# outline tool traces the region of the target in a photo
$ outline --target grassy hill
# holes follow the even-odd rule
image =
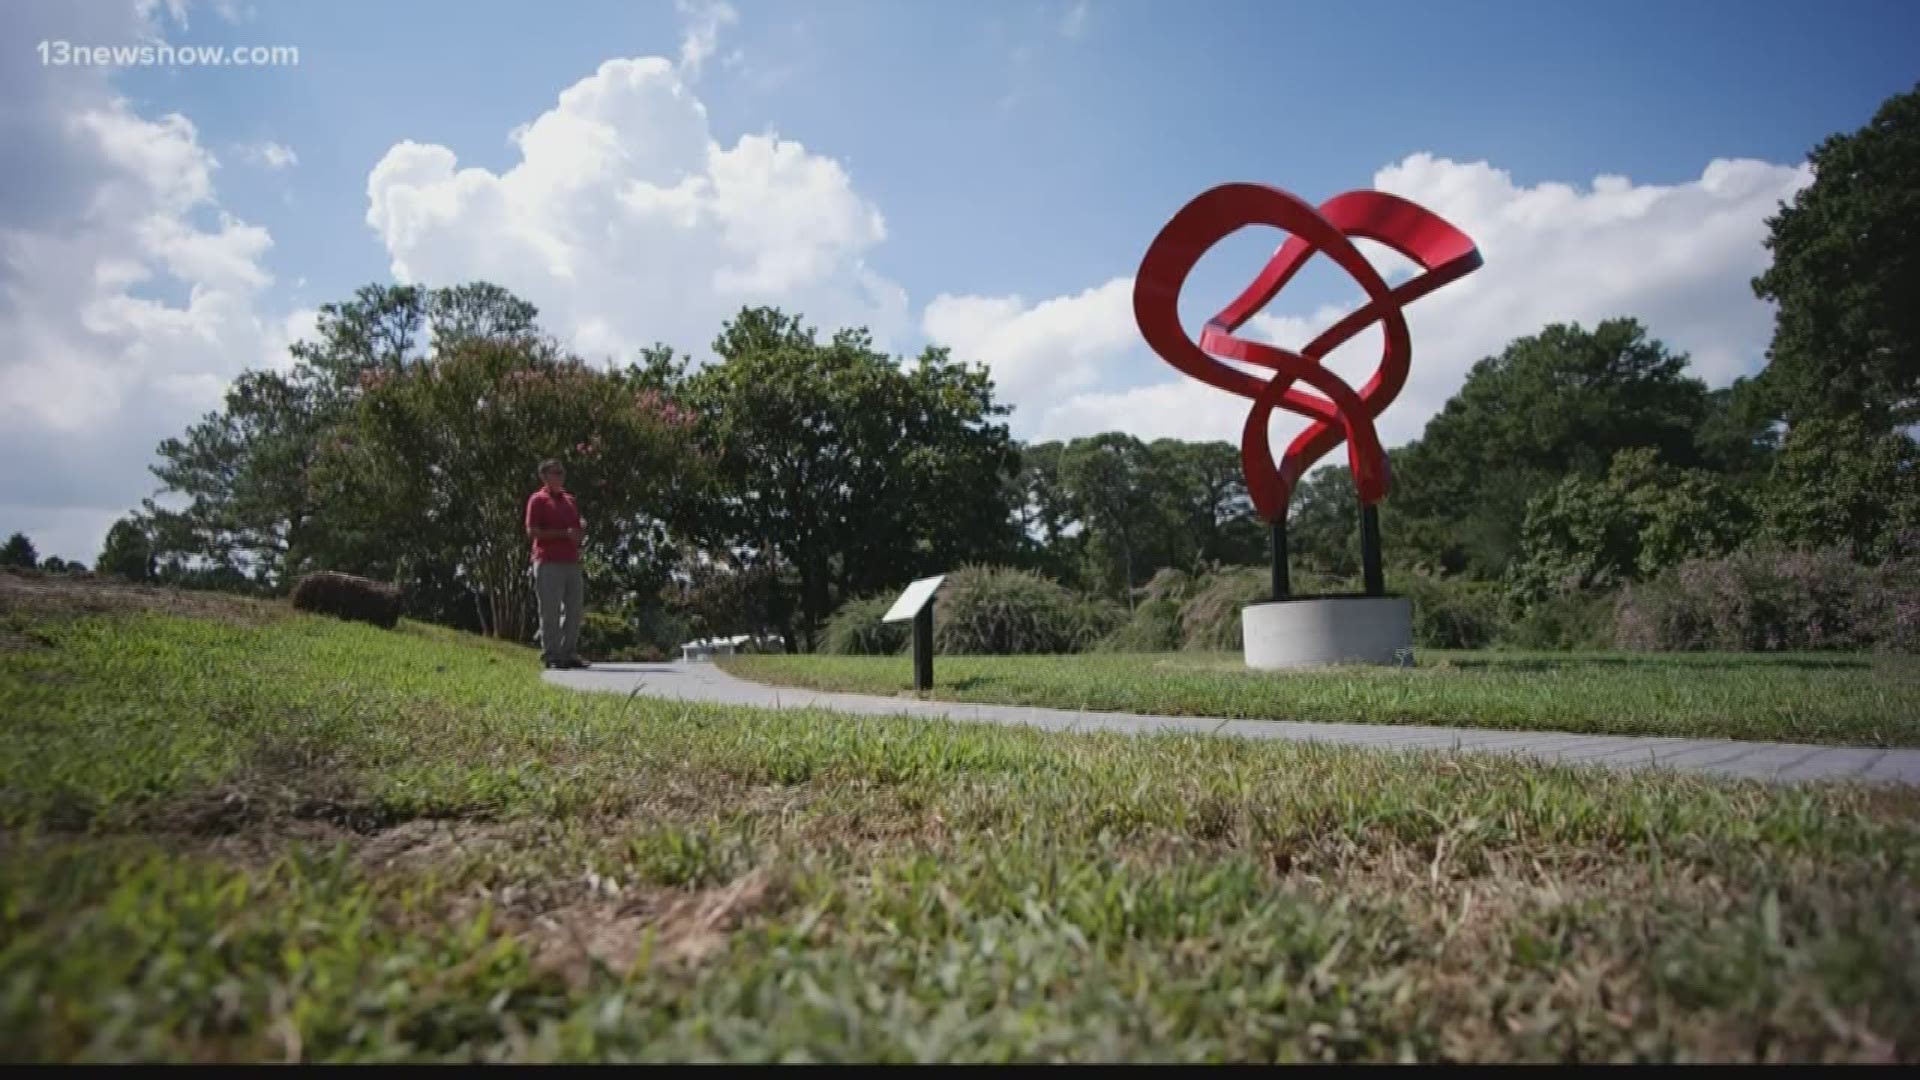
[[[293,615],[277,606],[0,574],[0,973],[0,1052],[10,1059],[880,1059],[1915,1059],[1920,1051],[1920,795],[1908,790],[1769,786],[1208,738],[1071,735],[958,723],[705,708],[552,689],[527,651],[404,623],[394,633]]]

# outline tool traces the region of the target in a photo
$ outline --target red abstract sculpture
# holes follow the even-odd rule
[[[1373,508],[1389,490],[1388,464],[1374,422],[1405,384],[1412,349],[1402,307],[1483,265],[1472,239],[1430,211],[1397,196],[1372,190],[1338,194],[1316,209],[1290,193],[1264,185],[1231,182],[1202,193],[1174,215],[1153,240],[1135,277],[1135,320],[1151,349],[1186,374],[1253,401],[1242,435],[1243,469],[1257,514],[1275,527],[1276,597],[1284,594],[1284,521],[1292,489],[1306,471],[1344,438],[1368,526],[1374,525]],[[1351,275],[1367,294],[1367,302],[1297,352],[1236,337],[1235,332],[1278,293],[1315,252],[1323,252]],[[1205,252],[1241,227],[1264,224],[1291,234],[1251,285],[1207,324],[1196,344],[1180,325],[1177,300],[1188,276]],[[1330,352],[1376,321],[1384,323],[1385,345],[1380,368],[1358,393],[1320,363]],[[1351,240],[1359,236],[1385,244],[1418,264],[1423,272],[1391,290]],[[1266,427],[1276,405],[1306,416],[1314,422],[1290,444],[1276,465]],[[1275,374],[1264,379],[1215,357],[1271,369]],[[1369,551],[1369,592],[1376,592],[1377,552]]]

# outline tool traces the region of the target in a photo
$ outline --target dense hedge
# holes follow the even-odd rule
[[[826,653],[844,655],[897,655],[910,646],[911,622],[884,623],[880,621],[893,602],[892,597],[876,596],[850,600],[843,604],[826,623],[820,649]]]
[[[1495,583],[1445,578],[1416,572],[1391,575],[1388,582],[1390,590],[1408,598],[1412,608],[1414,641],[1417,648],[1444,649],[1477,649],[1492,645],[1505,634],[1507,627],[1503,617],[1501,588]]]
[[[1254,568],[1230,568],[1198,581],[1191,597],[1181,608],[1182,647],[1210,651],[1229,651],[1241,649],[1243,643],[1241,610],[1250,604],[1268,601],[1271,597],[1270,572]]]
[[[590,610],[584,614],[577,651],[590,660],[614,659],[616,655],[636,647],[639,641],[634,629],[628,620],[616,613]]]
[[[1855,563],[1844,549],[1747,548],[1722,558],[1690,560],[1650,581],[1623,589],[1614,614],[1614,644],[1627,649],[1752,651],[1867,650],[1920,651],[1920,535],[1908,535],[1896,547],[1893,556],[1876,566]]]
[[[994,567],[969,567],[948,576],[935,607],[935,646],[942,654],[1047,654],[1079,652],[1088,649],[1114,630],[1125,618],[1117,605],[1076,594],[1054,581],[1031,571]]]
[[[1148,599],[1139,603],[1128,621],[1107,635],[1098,645],[1100,651],[1138,653],[1175,651],[1182,645],[1181,622],[1181,604],[1171,599]]]
[[[402,612],[404,597],[399,587],[365,578],[331,571],[321,571],[304,576],[293,589],[290,600],[295,609],[347,620],[365,622],[387,630],[396,626]]]

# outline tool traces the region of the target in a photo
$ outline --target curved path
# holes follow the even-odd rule
[[[1439,727],[1174,717],[893,698],[769,686],[739,679],[704,661],[653,664],[604,664],[585,671],[545,672],[548,682],[578,690],[641,694],[664,699],[769,708],[815,708],[853,714],[934,717],[965,721],[1029,725],[1051,730],[1103,730],[1129,733],[1180,732],[1332,743],[1383,749],[1432,749],[1507,754],[1557,762],[1627,768],[1659,768],[1732,777],[1787,782],[1833,779],[1920,785],[1920,749],[1869,749],[1723,740],[1608,736]]]

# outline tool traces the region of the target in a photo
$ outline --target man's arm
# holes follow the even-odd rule
[[[543,526],[541,520],[543,516],[539,511],[539,504],[536,497],[528,500],[525,516],[525,530],[530,539],[538,540],[571,539],[567,530],[550,529]]]
[[[539,540],[580,540],[584,538],[584,527],[576,529],[554,529],[544,527],[541,523],[542,514],[538,512],[539,503],[530,498],[527,508],[525,530],[530,539]]]

